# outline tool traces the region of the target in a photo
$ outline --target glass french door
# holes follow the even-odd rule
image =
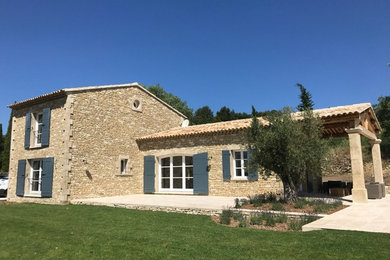
[[[193,163],[192,156],[171,156],[169,157],[165,157],[160,159],[160,190],[165,191],[193,191]]]

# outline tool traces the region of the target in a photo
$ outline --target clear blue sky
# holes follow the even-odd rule
[[[291,1],[243,1],[189,0],[171,1],[167,0],[109,1],[11,1],[0,0],[0,123],[6,128],[10,111],[6,105],[63,88],[70,87],[137,82],[147,85],[159,83],[168,91],[188,102],[189,106],[196,109],[208,104],[215,112],[225,105],[239,112],[249,112],[252,103],[259,111],[297,105],[299,92],[295,84],[300,81],[312,94],[316,108],[365,102],[375,103],[380,95],[390,95],[390,67],[386,66],[390,59],[390,1],[325,0]]]

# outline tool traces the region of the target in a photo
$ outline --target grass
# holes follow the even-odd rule
[[[67,205],[12,204],[14,205],[0,205],[1,226],[0,259],[195,259],[270,259],[365,259],[388,259],[390,244],[390,235],[360,232],[334,231],[290,232],[279,232],[241,228],[234,228],[223,226],[213,222],[210,217],[159,212],[140,211],[106,207]]]

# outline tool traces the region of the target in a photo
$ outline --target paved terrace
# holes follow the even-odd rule
[[[385,198],[377,200],[370,200],[366,203],[354,203],[349,207],[345,209],[303,226],[303,231],[307,231],[325,229],[347,230],[373,232],[390,233],[390,195],[388,194]],[[351,199],[349,195],[349,199]]]

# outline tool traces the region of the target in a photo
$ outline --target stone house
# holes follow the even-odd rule
[[[254,170],[249,169],[248,162],[250,155],[245,146],[246,130],[250,125],[251,119],[247,119],[193,126],[189,126],[184,115],[136,83],[129,84],[98,86],[64,89],[13,104],[9,106],[12,110],[12,132],[8,200],[20,202],[65,203],[75,199],[146,193],[174,194],[191,194],[225,196],[245,196],[268,192],[282,192],[282,183],[274,176],[264,179]],[[355,129],[353,133],[373,136],[381,130],[370,103],[316,110],[317,114],[323,119],[325,126],[325,136],[346,135],[345,129]]]

